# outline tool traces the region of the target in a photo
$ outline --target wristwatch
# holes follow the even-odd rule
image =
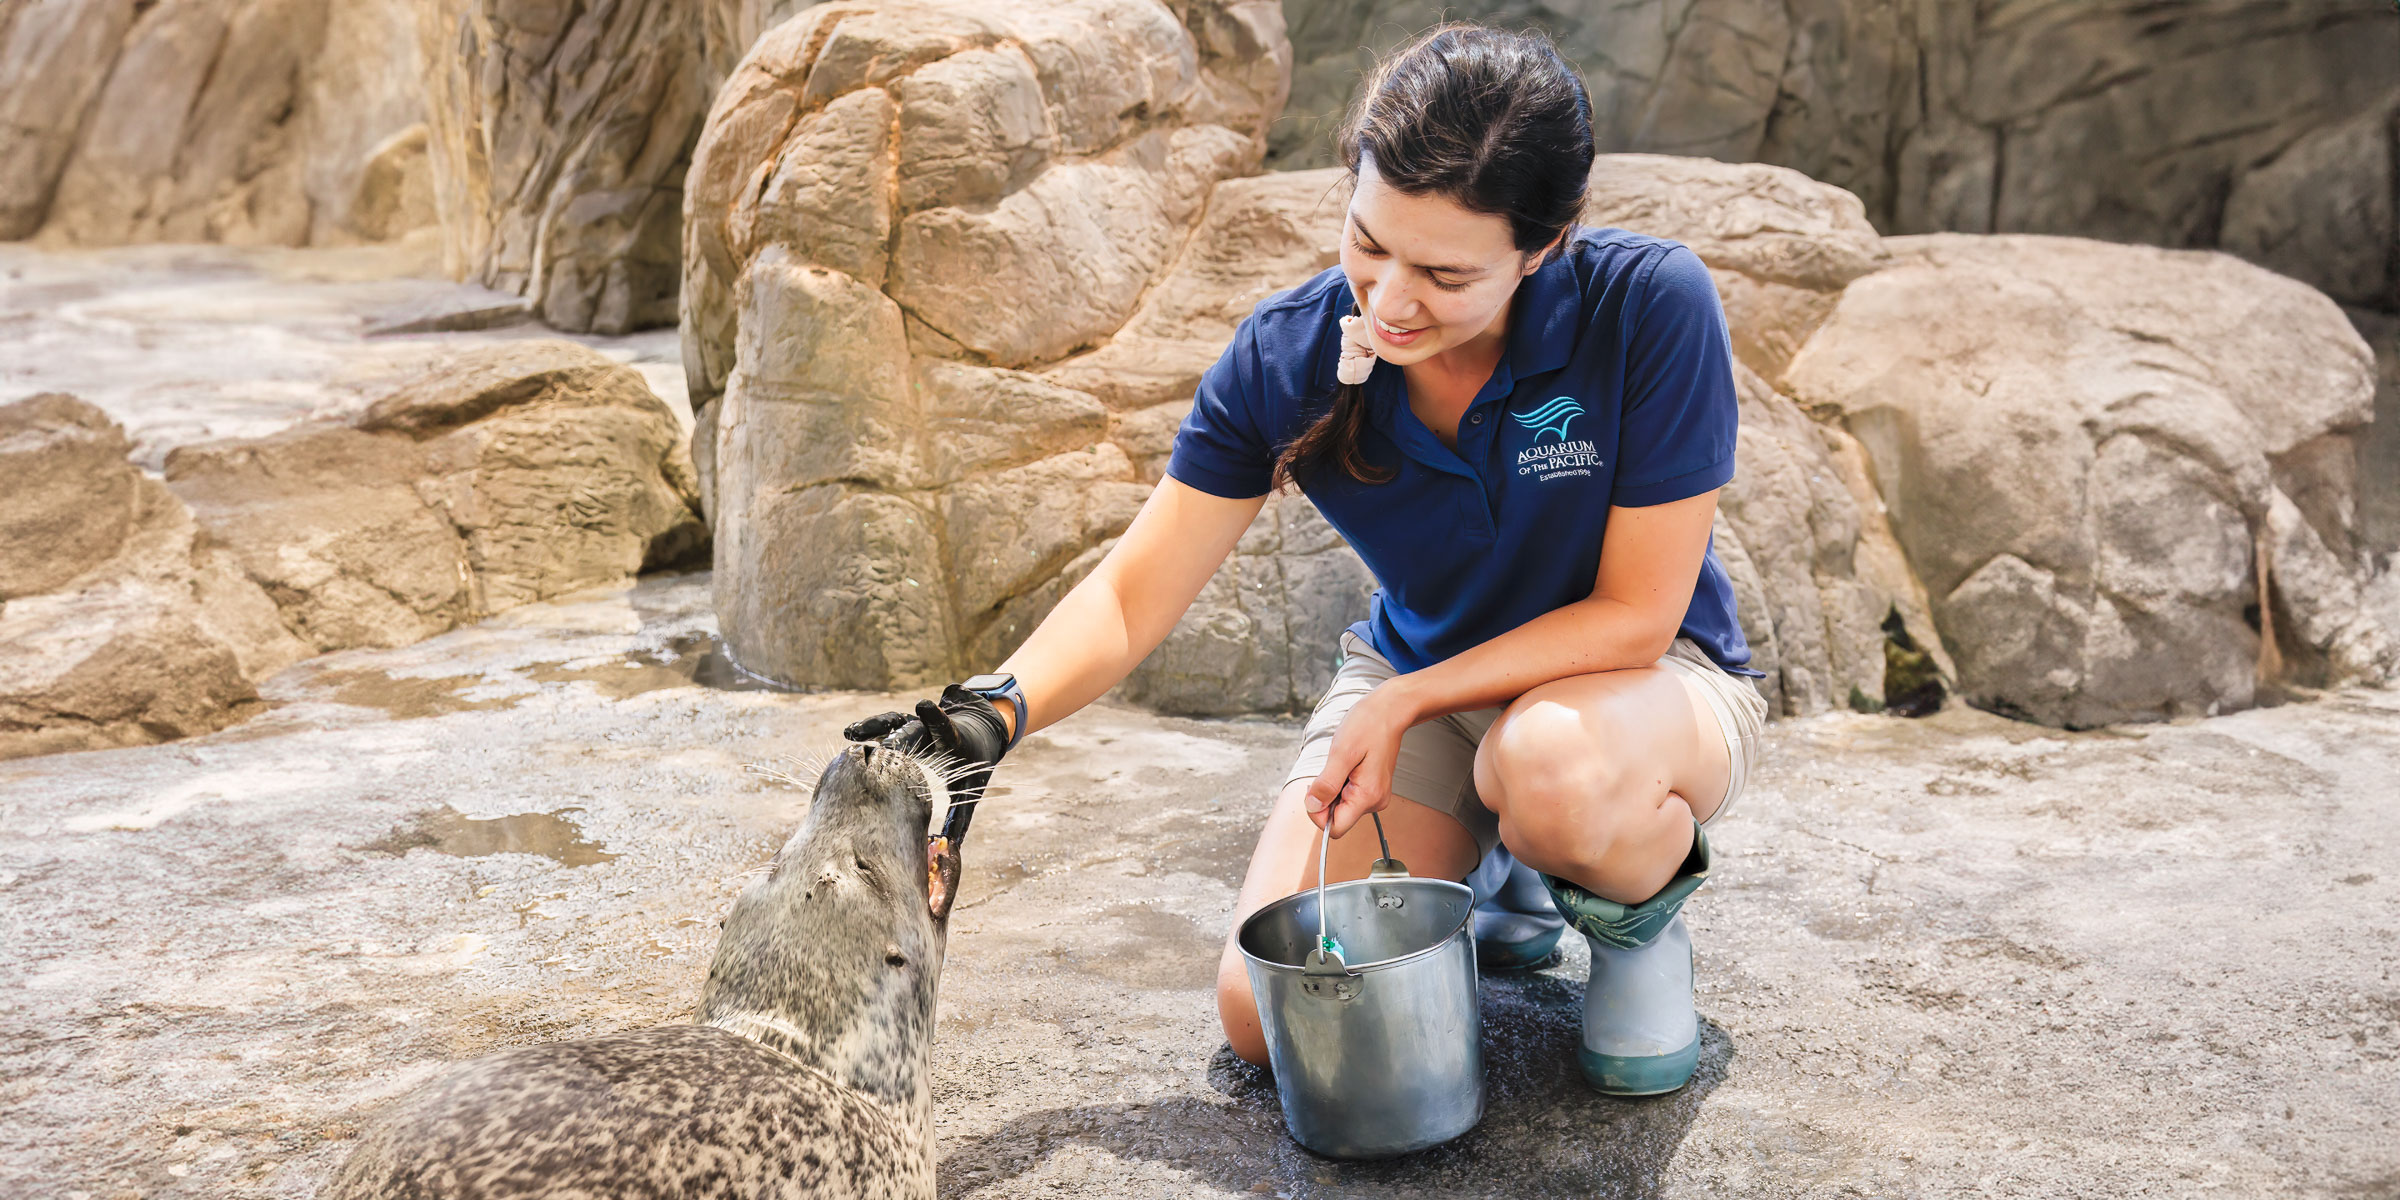
[[[1012,706],[1014,719],[1011,726],[1010,735],[1003,752],[1011,749],[1024,734],[1027,718],[1027,705],[1022,691],[1015,677],[1008,673],[977,674],[960,684],[963,688],[996,703],[1004,699]]]

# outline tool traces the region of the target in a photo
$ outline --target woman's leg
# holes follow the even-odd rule
[[[1318,830],[1305,813],[1304,801],[1309,779],[1289,783],[1278,796],[1264,826],[1236,902],[1233,921],[1221,958],[1217,986],[1218,1008],[1227,1040],[1237,1055],[1252,1063],[1265,1064],[1267,1056],[1244,959],[1235,940],[1243,921],[1268,903],[1317,885]],[[1417,876],[1459,880],[1474,868],[1480,856],[1475,839],[1450,815],[1396,796],[1381,814],[1393,854]],[[1380,851],[1372,823],[1362,822],[1351,834],[1332,843],[1327,852],[1327,877],[1334,882],[1363,878]]]
[[[1650,899],[1673,877],[1693,843],[1693,820],[1710,817],[1723,796],[1731,773],[1724,733],[1699,684],[1670,669],[1646,667],[1566,677],[1531,689],[1509,705],[1485,735],[1475,755],[1474,778],[1478,794],[1499,818],[1502,840],[1525,865],[1580,885],[1599,897],[1631,905]]]

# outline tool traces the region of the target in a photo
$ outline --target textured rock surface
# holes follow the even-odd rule
[[[199,531],[182,503],[126,460],[131,445],[120,428],[96,408],[65,395],[47,394],[0,407],[0,470],[10,482],[0,522],[0,758],[150,742],[212,731],[257,710],[255,681],[297,659],[304,651],[276,619],[274,604]]]
[[[352,422],[305,424],[268,437],[184,446],[166,457],[166,481],[280,606],[285,623],[317,653],[353,646],[403,646],[473,618],[581,588],[614,584],[696,549],[703,535],[691,506],[693,486],[677,422],[634,372],[570,342],[528,342],[471,351],[396,386]]]
[[[1585,222],[1673,238],[1692,248],[1711,268],[1732,329],[1737,357],[1765,378],[1775,378],[1850,282],[1884,265],[1887,256],[1856,195],[1785,168],[1646,154],[1600,155],[1592,172]]]
[[[24,239],[40,228],[92,102],[98,94],[134,14],[133,0],[17,0],[0,7],[0,240]]]
[[[685,361],[699,416],[700,465],[715,532],[719,602],[728,640],[746,668],[820,686],[915,686],[955,675],[967,658],[1013,647],[1034,594],[1056,601],[1058,577],[1123,529],[1154,481],[1160,419],[1141,412],[1188,391],[1252,303],[1274,287],[1260,271],[1324,259],[1331,240],[1273,209],[1279,190],[1227,191],[1219,183],[1254,171],[1284,79],[1280,20],[1274,5],[1093,0],[1069,5],[982,6],[837,3],[810,8],[763,35],[720,94],[694,156],[685,239]],[[1112,351],[1149,369],[1143,382],[1096,360]],[[1229,278],[1233,254],[1264,254]]]
[[[325,6],[316,0],[176,0],[151,7],[134,22],[82,130],[77,149],[59,182],[51,217],[52,233],[74,242],[219,241],[240,244],[296,244],[306,241],[311,214],[298,153],[302,76],[309,48],[322,40]]]
[[[1737,474],[1720,495],[1716,547],[1734,581],[1737,607],[1773,714],[1808,715],[1839,707],[1877,708],[1885,701],[1887,619],[1897,611],[1915,644],[1928,647],[1944,673],[1951,671],[1923,591],[1896,544],[1860,449],[1845,432],[1815,423],[1750,370],[1736,367],[1741,407]]]
[[[432,162],[448,266],[453,274],[532,298],[542,319],[558,328],[616,333],[675,321],[682,176],[708,97],[699,26],[689,0],[636,0],[563,9],[547,0],[421,0]]]
[[[413,184],[390,169],[417,165],[378,154],[386,140],[424,117],[411,0],[172,0],[138,5],[116,0],[43,0],[0,10],[0,178],[0,239],[43,231],[53,241],[93,244],[165,241],[292,245],[392,238],[431,221],[429,209],[406,204]]]
[[[2142,0],[2056,5],[1891,4],[1888,0],[1642,0],[1598,6],[1491,0],[1460,6],[1417,0],[1327,0],[1291,6],[1296,65],[1289,114],[1273,130],[1270,163],[1290,169],[1332,162],[1331,127],[1371,57],[1442,17],[1540,25],[1552,32],[1591,87],[1600,148],[1775,162],[1852,191],[1883,230],[2052,233],[2179,246],[2226,246],[2358,303],[2400,304],[2387,289],[2371,300],[2348,289],[2376,285],[2393,242],[2388,215],[2372,244],[2258,224],[2260,217],[2389,214],[2396,180],[2372,170],[2388,144],[2343,151],[2400,96],[2400,26],[2385,6],[2326,0],[2271,4],[2200,0],[2163,6]]]
[[[1783,383],[1804,405],[1840,420],[1868,451],[1894,526],[1924,584],[1970,700],[2048,723],[2080,727],[2247,706],[2264,670],[2314,684],[2385,677],[2394,667],[2392,639],[2358,607],[2365,570],[2355,518],[2355,440],[2373,410],[2373,367],[2366,345],[2322,294],[2224,256],[2045,238],[1939,235],[1889,241],[1897,265],[1858,281],[1792,363]],[[2262,579],[2274,581],[2265,614],[2281,645],[2262,648],[2257,630]]]
[[[1442,1149],[1383,1162],[1341,1163],[1305,1154],[1284,1134],[1271,1081],[1224,1053],[1210,987],[1240,874],[1299,736],[1296,720],[1189,721],[1101,703],[1029,738],[1009,755],[974,826],[943,979],[933,1072],[941,1194],[983,1200],[1414,1197],[1588,1198],[2379,1196],[2400,1167],[2392,1114],[2400,1067],[2388,949],[2400,932],[2400,881],[2380,860],[2400,833],[2400,694],[2365,690],[2198,722],[2079,734],[2031,728],[1958,707],[1922,722],[1838,713],[1770,727],[1751,795],[1710,833],[1720,862],[1690,907],[1704,1043],[1694,1085],[1670,1097],[1622,1102],[1593,1094],[1574,1067],[1585,962],[1578,938],[1557,967],[1481,981],[1490,1102],[1477,1130]],[[0,1194],[278,1200],[315,1194],[377,1109],[448,1063],[504,1048],[689,1019],[725,907],[803,817],[806,796],[741,768],[838,744],[840,726],[899,697],[716,690],[692,685],[713,625],[705,575],[539,606],[401,650],[352,652],[302,665],[264,687],[271,710],[236,731],[177,744],[0,764],[0,874],[11,931],[1,958],[0,1063],[42,1083],[0,1091]]]

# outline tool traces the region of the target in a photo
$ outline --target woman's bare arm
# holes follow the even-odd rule
[[[1163,479],[1122,536],[1089,577],[1075,586],[999,669],[1015,675],[1026,697],[1028,733],[1072,714],[1123,679],[1167,635],[1264,505],[1265,496],[1230,500],[1195,489],[1170,477]],[[1014,722],[1010,706],[1001,705],[1004,721]]]
[[[1682,624],[1708,545],[1718,495],[1716,491],[1656,506],[1612,509],[1592,595],[1548,613],[1430,667],[1389,681],[1407,696],[1415,721],[1506,702],[1535,686],[1570,675],[1649,665],[1666,652]]]

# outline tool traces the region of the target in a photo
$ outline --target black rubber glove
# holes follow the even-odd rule
[[[945,688],[938,703],[930,699],[917,701],[914,715],[893,711],[858,720],[844,729],[844,737],[852,741],[874,741],[907,753],[950,759],[949,779],[955,796],[942,833],[958,846],[993,770],[1003,756],[1009,739],[1005,721],[991,701],[954,683]]]

